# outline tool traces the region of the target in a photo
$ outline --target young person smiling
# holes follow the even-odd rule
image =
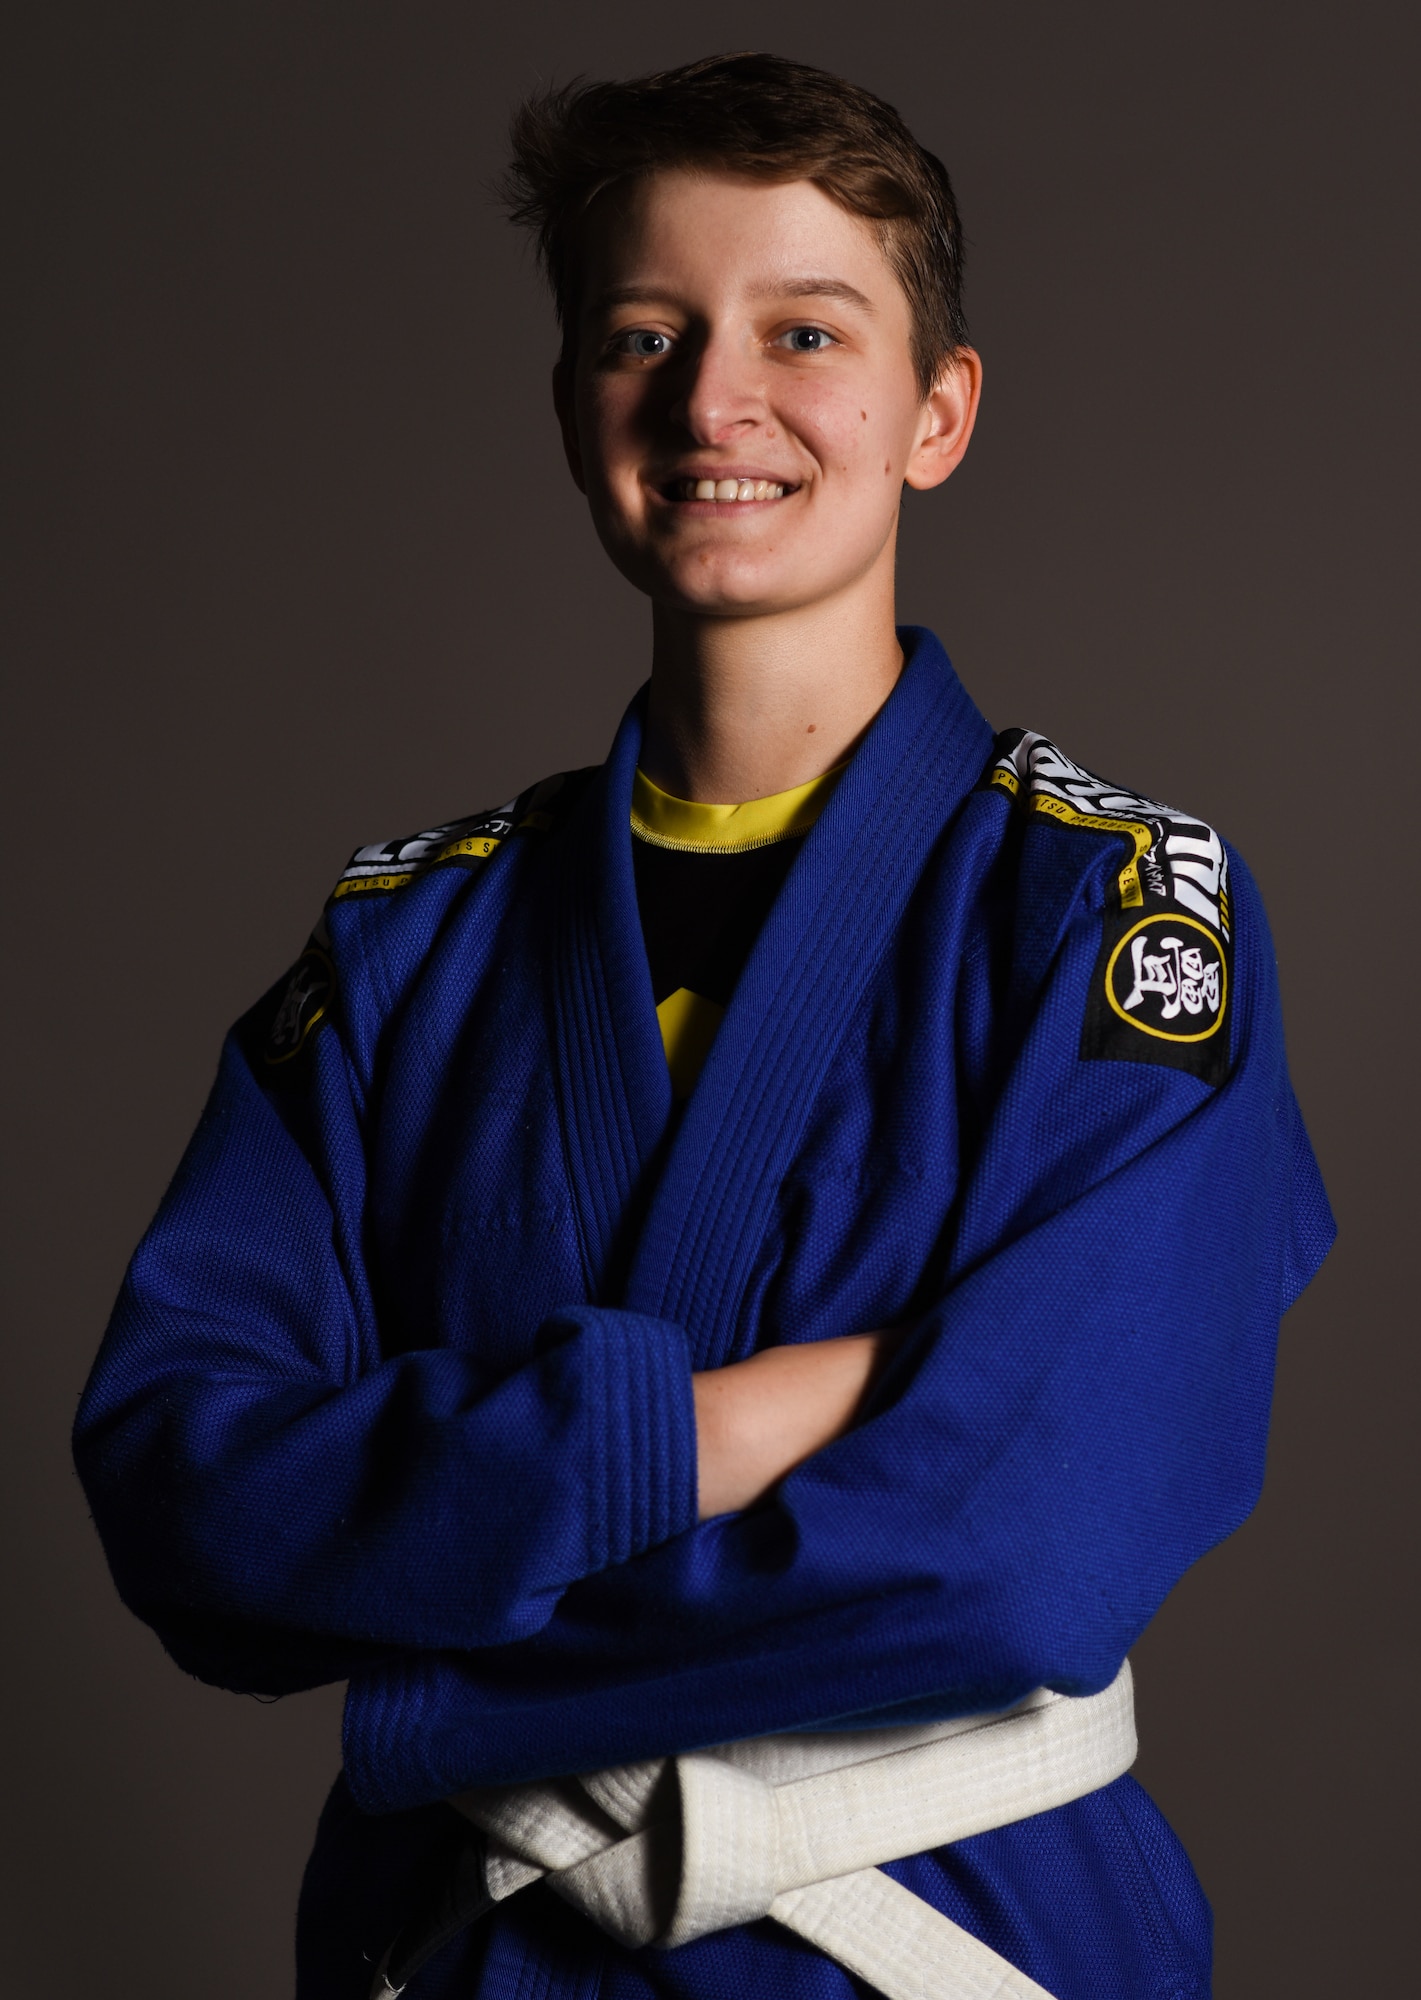
[[[960,233],[947,176],[886,105],[848,83],[775,57],[739,56],[536,99],[515,120],[514,215],[537,230],[565,336],[553,387],[569,464],[612,562],[652,603],[651,674],[601,767],[535,784],[506,807],[356,853],[296,971],[233,1029],[205,1121],[133,1265],[80,1415],[76,1449],[121,1591],[191,1672],[266,1693],[349,1676],[345,1771],[325,1812],[302,1903],[300,1995],[846,1995],[1124,2000],[1208,1993],[1209,1912],[1177,1841],[1125,1770],[1133,1751],[1126,1652],[1182,1569],[1243,1518],[1258,1493],[1277,1318],[1326,1253],[1332,1225],[1287,1081],[1265,919],[1244,868],[1205,824],[1099,779],[1030,731],[992,736],[930,633],[895,628],[894,553],[902,490],[940,485],[968,449],[982,378],[960,311]]]
[[[904,660],[894,621],[896,539],[903,486],[929,489],[947,478],[967,449],[981,389],[981,360],[965,343],[932,358],[930,380],[915,359],[911,302],[873,230],[810,180],[768,181],[687,166],[619,184],[589,211],[578,250],[585,272],[574,332],[553,379],[568,461],[611,560],[652,601],[654,649],[639,770],[666,795],[688,802],[761,801],[821,780],[842,765],[892,690]],[[696,1380],[702,1515],[747,1506],[850,1419],[888,1338],[878,1331],[805,1346],[776,1346]]]

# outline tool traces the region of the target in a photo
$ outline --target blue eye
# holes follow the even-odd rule
[[[835,343],[833,337],[821,328],[807,325],[791,329],[782,337],[794,352],[813,353],[822,351]]]
[[[639,359],[653,359],[660,358],[669,352],[671,344],[670,337],[663,333],[647,329],[637,329],[622,335],[617,342],[618,349]]]

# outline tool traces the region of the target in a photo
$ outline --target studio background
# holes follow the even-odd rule
[[[1044,730],[1091,767],[1206,816],[1242,847],[1261,882],[1277,938],[1294,1078],[1343,1230],[1337,1250],[1284,1327],[1269,1485],[1255,1519],[1183,1582],[1136,1652],[1145,1779],[1185,1839],[1217,1910],[1220,2000],[1400,1990],[1412,1966],[1416,1463],[1414,637],[1416,405],[1416,10],[1401,6],[934,4],[719,5],[708,14],[564,5],[126,4],[35,8],[11,27],[6,82],[5,640],[7,1296],[3,1365],[5,1975],[50,2000],[239,2000],[288,1992],[294,1897],[319,1804],[338,1763],[338,1690],[264,1706],[187,1681],[116,1601],[66,1453],[71,1413],[124,1267],[199,1113],[225,1025],[295,957],[349,849],[496,803],[545,772],[598,760],[649,658],[645,608],[604,562],[561,461],[546,388],[555,335],[531,261],[487,195],[513,102],[540,81],[659,67],[719,48],[767,47],[842,71],[887,96],[951,169],[969,234],[968,314],[987,369],[982,421],[962,471],[905,511],[901,612],[938,630],[988,717]]]

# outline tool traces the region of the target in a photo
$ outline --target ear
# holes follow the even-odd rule
[[[944,482],[964,456],[974,427],[982,384],[982,362],[974,348],[963,347],[950,359],[923,405],[917,436],[904,476],[906,484],[918,490],[928,490]]]
[[[573,368],[565,358],[560,358],[552,371],[552,389],[554,406],[561,431],[564,450],[571,475],[579,490],[585,494],[586,490],[580,446],[576,428]]]

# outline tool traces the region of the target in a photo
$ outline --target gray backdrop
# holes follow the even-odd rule
[[[116,1603],[67,1458],[66,1426],[120,1275],[201,1105],[223,1026],[293,958],[349,848],[497,801],[544,772],[597,759],[647,662],[646,610],[604,564],[561,463],[545,387],[554,335],[531,265],[487,197],[511,103],[538,80],[642,69],[724,47],[767,46],[845,71],[891,98],[954,173],[971,245],[969,313],[987,365],[983,420],[964,470],[907,510],[902,611],[937,628],[989,716],[1049,731],[1088,765],[1209,817],[1244,847],[1276,925],[1295,1078],[1343,1227],[1340,1247],[1285,1327],[1269,1489],[1253,1522],[1184,1581],[1138,1650],[1145,1777],[1182,1832],[1217,1907],[1222,1997],[1392,1991],[1412,1967],[1404,1743],[1417,1658],[1411,1480],[1417,1378],[1410,1264],[1416,969],[1408,724],[1414,726],[1416,12],[1400,5],[861,4],[605,10],[527,0],[490,21],[473,5],[123,3],[32,7],[7,45],[7,475],[6,930],[9,1293],[0,1474],[5,1486],[5,1974],[48,2000],[231,2000],[288,1992],[291,1910],[315,1815],[339,1756],[335,1689],[267,1707],[188,1682]]]

